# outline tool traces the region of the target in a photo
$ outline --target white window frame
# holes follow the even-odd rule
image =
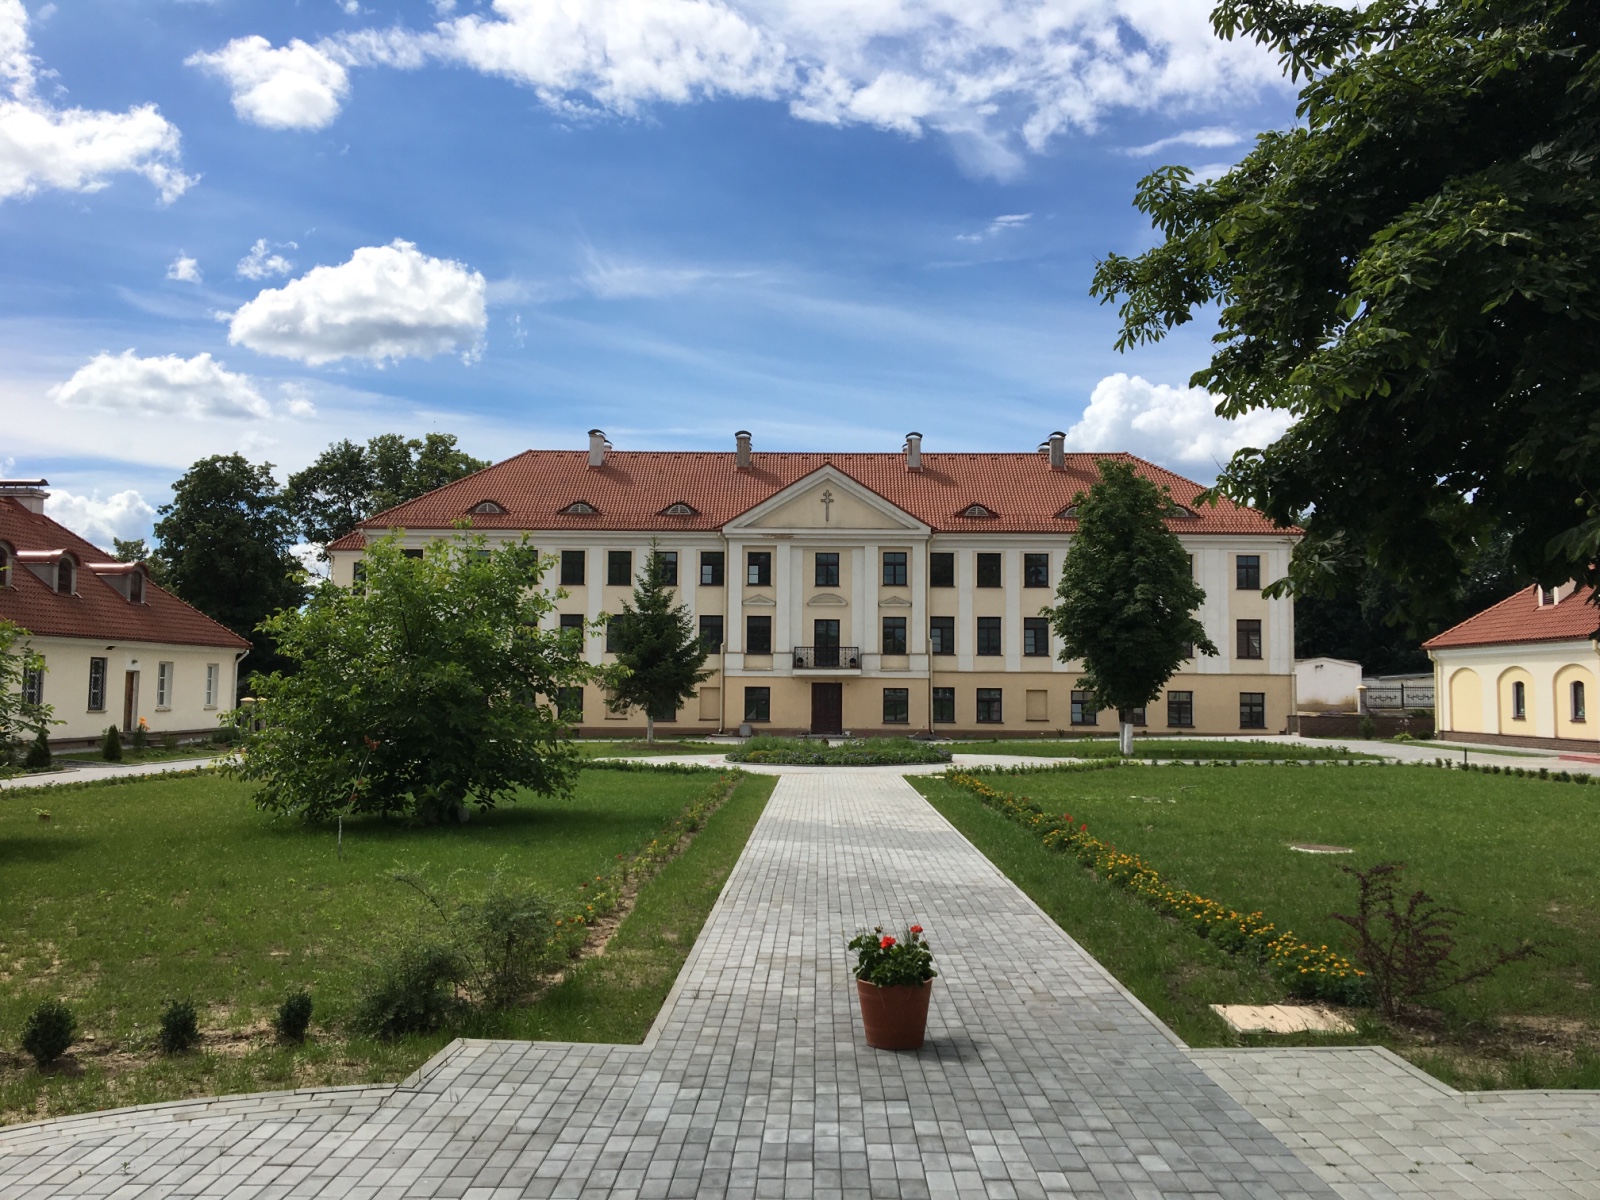
[[[172,705],[172,698],[175,670],[175,664],[169,660],[157,663],[157,682],[156,707],[158,711],[171,709]]]
[[[220,682],[220,665],[216,663],[207,663],[205,671],[205,699],[204,708],[214,710],[217,706],[217,698]]]

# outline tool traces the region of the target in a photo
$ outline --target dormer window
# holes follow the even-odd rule
[[[75,573],[74,564],[71,558],[64,556],[57,562],[56,581],[55,589],[58,594],[73,594],[75,589]]]
[[[690,505],[680,501],[672,504],[660,511],[658,515],[674,517],[690,517],[698,515],[698,511]]]
[[[964,518],[986,519],[995,517],[997,513],[980,503],[973,503],[961,511],[958,515]]]
[[[1540,586],[1539,591],[1539,607],[1552,606],[1557,603],[1556,588]]]
[[[136,569],[129,577],[128,583],[129,587],[128,598],[130,603],[139,604],[144,603],[144,576],[142,571]]]
[[[508,512],[505,507],[493,500],[483,500],[468,510],[475,515],[504,515]]]
[[[0,587],[7,587],[11,586],[12,555],[10,547],[4,543],[0,543]]]
[[[599,511],[595,506],[586,501],[580,500],[571,503],[560,511],[562,515],[569,515],[582,516],[597,515]]]
[[[1078,509],[1076,504],[1065,507],[1054,515],[1059,519],[1076,519],[1078,515]]]
[[[1174,519],[1195,518],[1195,512],[1179,504],[1172,503],[1165,509],[1164,516],[1168,519]]]

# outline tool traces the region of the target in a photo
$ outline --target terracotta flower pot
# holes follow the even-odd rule
[[[874,1048],[890,1050],[915,1050],[923,1045],[933,981],[928,980],[922,983],[882,987],[857,979],[857,989],[867,1044]]]

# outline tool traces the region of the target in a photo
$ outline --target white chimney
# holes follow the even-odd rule
[[[1064,443],[1066,434],[1062,431],[1054,431],[1048,439],[1050,466],[1052,470],[1059,471],[1064,470],[1065,460],[1065,454]]]
[[[589,439],[588,460],[589,467],[596,468],[603,466],[605,461],[606,453],[610,446],[602,430],[596,429],[591,429],[588,434]]]
[[[736,465],[738,469],[747,469],[751,466],[752,454],[752,434],[746,430],[736,431]]]
[[[920,471],[922,467],[921,443],[923,435],[919,432],[911,432],[906,435],[905,444],[903,448],[906,455],[906,466],[909,471]]]
[[[42,514],[45,502],[49,494],[45,489],[48,485],[48,480],[42,478],[34,480],[12,480],[0,479],[0,496],[8,496],[16,501],[24,508],[33,513]]]

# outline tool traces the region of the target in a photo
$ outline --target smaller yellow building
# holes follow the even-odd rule
[[[1558,588],[1529,587],[1424,643],[1435,666],[1437,736],[1450,740],[1578,751],[1600,751],[1600,709],[1591,721],[1588,710],[1600,700],[1600,612],[1592,602],[1592,589],[1570,583]]]

